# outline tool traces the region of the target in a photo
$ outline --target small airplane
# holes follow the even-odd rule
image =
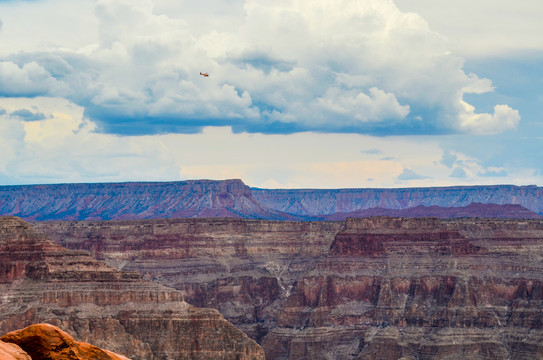
[[[208,73],[204,73],[200,72],[200,76],[201,75],[205,77],[209,77],[209,74]]]

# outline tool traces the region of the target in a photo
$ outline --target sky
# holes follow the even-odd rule
[[[241,178],[248,186],[267,188],[343,188],[410,187],[488,184],[543,185],[543,21],[543,5],[540,0],[455,0],[207,0],[0,0],[0,185],[87,182],[164,181]]]

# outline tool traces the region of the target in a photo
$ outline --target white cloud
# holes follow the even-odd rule
[[[126,1],[98,0],[94,8],[95,22],[85,20],[96,34],[95,43],[89,42],[85,46],[63,36],[58,46],[50,44],[38,53],[33,45],[24,53],[10,53],[0,69],[2,96],[47,95],[64,97],[84,107],[86,115],[94,120],[102,131],[121,134],[146,134],[170,132],[194,132],[205,126],[232,126],[239,131],[282,133],[305,131],[375,133],[384,135],[395,134],[502,131],[516,126],[519,118],[513,109],[497,107],[495,114],[476,114],[463,99],[463,93],[481,93],[494,90],[490,81],[462,71],[462,59],[450,54],[448,40],[430,29],[426,21],[416,14],[400,12],[391,0],[320,0],[316,1],[288,0],[273,1],[259,0],[234,1],[230,12],[213,11],[198,24],[190,15],[202,16],[203,8],[184,1],[176,5],[150,0]],[[207,0],[208,6],[225,8],[221,2]],[[11,34],[18,25],[5,23]],[[201,78],[199,71],[210,72],[210,78]],[[82,19],[90,18],[88,12],[81,15]]]
[[[95,132],[96,125],[85,117],[83,108],[59,98],[28,98],[0,99],[0,174],[0,184],[77,182],[178,180],[208,178],[241,178],[250,186],[304,188],[438,186],[457,184],[459,171],[451,173],[452,169],[462,169],[464,175],[461,179],[464,184],[499,183],[507,182],[525,184],[541,182],[542,178],[528,169],[497,167],[485,167],[481,161],[456,151],[443,151],[436,139],[424,136],[382,137],[354,134],[329,134],[301,133],[290,135],[234,134],[229,127],[209,127],[199,134],[175,134],[144,136],[118,136]],[[48,114],[45,118],[28,121],[12,114],[24,109],[35,114]]]
[[[0,93],[4,96],[31,96],[44,95],[58,87],[56,80],[41,66],[35,62],[29,62],[20,67],[16,63],[5,61],[0,62]]]
[[[543,39],[540,35],[543,31],[543,7],[539,0],[524,0],[520,2],[515,2],[508,0],[471,0],[441,1],[437,7],[435,0],[393,0],[401,10],[419,13],[430,23],[431,28],[451,39],[451,50],[464,56],[488,57],[503,54],[509,55],[515,51],[536,50],[543,50]]]
[[[461,102],[465,110],[460,115],[460,128],[466,132],[478,134],[493,134],[502,132],[516,127],[521,119],[518,110],[513,109],[507,105],[496,105],[494,108],[494,114],[482,113],[475,113],[475,108],[465,102]]]

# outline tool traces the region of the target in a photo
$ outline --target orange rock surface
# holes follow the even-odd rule
[[[5,360],[31,360],[31,357],[24,351],[20,347],[15,344],[9,343],[4,342],[0,340],[0,359]]]
[[[39,359],[62,360],[128,360],[128,358],[83,342],[78,342],[68,334],[57,327],[49,324],[36,324],[25,328],[8,333],[0,338],[4,342],[16,344],[31,356],[14,357],[14,359]]]

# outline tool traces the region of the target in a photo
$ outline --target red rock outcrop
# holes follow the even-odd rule
[[[225,320],[216,310],[196,308],[184,302],[181,292],[143,280],[137,273],[120,272],[88,256],[86,252],[68,250],[49,240],[19,218],[0,218],[0,333],[5,333],[34,324],[44,322],[56,325],[75,335],[78,339],[135,359],[264,359],[262,349],[252,340]]]
[[[125,357],[89,344],[77,341],[71,336],[55,326],[47,324],[35,324],[20,330],[13,331],[0,337],[0,341],[15,344],[25,351],[32,359],[67,360],[131,360]]]
[[[132,221],[35,223],[35,227],[66,247],[89,250],[93,255],[119,268],[137,271],[146,277],[181,290],[188,301],[203,306],[213,307],[262,344],[269,359],[534,359],[543,357],[543,220],[460,219],[442,220],[435,218],[362,218],[336,222],[285,222],[227,219],[183,219]]]

